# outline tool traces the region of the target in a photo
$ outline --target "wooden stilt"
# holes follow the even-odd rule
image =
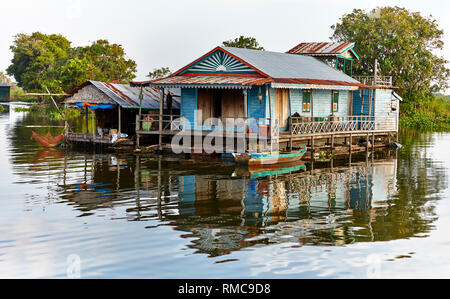
[[[367,133],[366,136],[366,151],[370,150],[369,149],[369,133]]]
[[[351,155],[352,151],[352,134],[349,134],[349,152]]]
[[[376,150],[375,149],[375,133],[372,133],[372,151]]]
[[[139,148],[140,146],[140,134],[137,133],[140,129],[140,123],[141,115],[136,115],[136,129],[135,127],[136,133],[137,138],[136,141],[136,147]]]
[[[136,132],[140,130],[140,122],[142,119],[142,108],[143,92],[143,88],[142,85],[140,89],[139,100],[140,100],[139,113],[136,118]],[[136,145],[138,149],[140,146],[140,134],[137,133],[137,136]]]
[[[68,125],[67,108],[67,104],[65,104],[64,107],[64,114],[65,118],[63,119],[65,119],[64,132],[65,142],[67,142],[68,132]]]
[[[93,141],[94,147],[95,145],[96,132],[95,123],[95,112],[93,109],[91,115],[92,125]]]
[[[87,134],[89,133],[88,126],[88,106],[85,106],[85,124],[86,128],[85,133]]]
[[[160,98],[159,117],[159,149],[161,152],[162,148],[162,139],[163,117],[163,112],[164,94],[164,89],[160,89]]]
[[[121,136],[121,107],[119,104],[118,109],[118,138],[122,137]]]
[[[333,155],[334,149],[334,135],[335,134],[331,135],[331,152]]]
[[[311,139],[311,159],[313,160],[315,156],[315,147],[314,140],[314,136],[312,136]]]

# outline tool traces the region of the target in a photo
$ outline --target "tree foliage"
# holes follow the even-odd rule
[[[127,59],[123,46],[116,44],[111,44],[106,40],[99,40],[86,47],[71,47],[71,42],[61,35],[52,34],[48,35],[37,32],[30,34],[17,34],[10,49],[13,53],[12,63],[7,70],[7,74],[14,77],[18,85],[28,91],[43,92],[46,87],[53,92],[66,92],[87,80],[109,81],[116,80],[125,81],[135,79],[136,64],[133,60]]]
[[[355,49],[361,58],[354,65],[354,75],[373,75],[373,65],[376,58],[379,63],[380,69],[378,74],[382,76],[393,76],[393,82],[405,100],[420,104],[420,102],[432,96],[432,92],[447,89],[450,71],[446,66],[447,61],[442,57],[437,56],[434,52],[443,48],[443,31],[432,17],[423,17],[417,12],[411,12],[404,8],[396,7],[375,8],[369,12],[359,9],[354,9],[352,13],[344,15],[339,22],[331,27],[334,31],[332,39],[339,42],[355,42]]]
[[[232,40],[225,41],[223,42],[223,46],[230,47],[243,48],[259,50],[264,50],[264,48],[263,47],[259,45],[255,38],[251,37],[245,37],[241,35],[241,36]]]
[[[12,82],[10,78],[3,72],[0,71],[0,83],[9,84],[13,83]]]
[[[169,67],[162,67],[158,69],[155,68],[153,71],[154,72],[148,72],[150,73],[146,76],[152,79],[162,78],[167,76],[171,74],[172,73]]]

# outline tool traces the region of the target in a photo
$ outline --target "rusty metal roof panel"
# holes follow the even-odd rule
[[[139,96],[140,92],[140,88],[131,86],[127,84],[121,84],[108,82],[88,81],[88,83],[92,84],[119,105],[124,108],[139,108],[140,102]],[[143,93],[142,108],[147,109],[159,109],[160,96],[157,88],[150,86],[143,88]],[[176,109],[180,109],[180,102],[181,90],[178,88],[171,88],[169,91],[173,98],[172,108]],[[77,88],[73,93],[79,90]],[[86,86],[84,83],[81,87]]]
[[[354,47],[354,43],[349,43],[327,42],[305,42],[299,44],[290,50],[285,53],[292,54],[299,54],[320,55],[334,55],[342,53]]]
[[[237,87],[235,88],[246,86],[251,87],[251,85],[261,85],[271,80],[270,79],[258,77],[247,77],[229,76],[223,75],[225,76],[177,76],[164,78],[151,81],[150,85],[163,86],[171,86],[192,87],[196,86],[211,87],[225,86],[232,87]]]

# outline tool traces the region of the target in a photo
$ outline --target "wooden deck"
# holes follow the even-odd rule
[[[109,136],[105,136],[101,137],[100,135],[89,133],[70,133],[66,138],[66,140],[70,142],[81,143],[101,144],[108,145],[112,145],[113,143],[110,137]]]

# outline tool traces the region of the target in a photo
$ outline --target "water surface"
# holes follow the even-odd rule
[[[282,169],[248,169],[224,162],[202,162],[170,157],[122,155],[100,152],[40,148],[30,139],[31,129],[24,126],[44,123],[41,117],[9,110],[0,115],[0,264],[0,278],[67,278],[71,257],[79,257],[81,278],[287,278],[450,277],[450,210],[448,180],[450,137],[449,133],[427,133],[403,132],[400,137],[403,148],[399,151],[384,151],[311,164],[288,165]],[[59,134],[62,129],[35,129],[39,133]]]

